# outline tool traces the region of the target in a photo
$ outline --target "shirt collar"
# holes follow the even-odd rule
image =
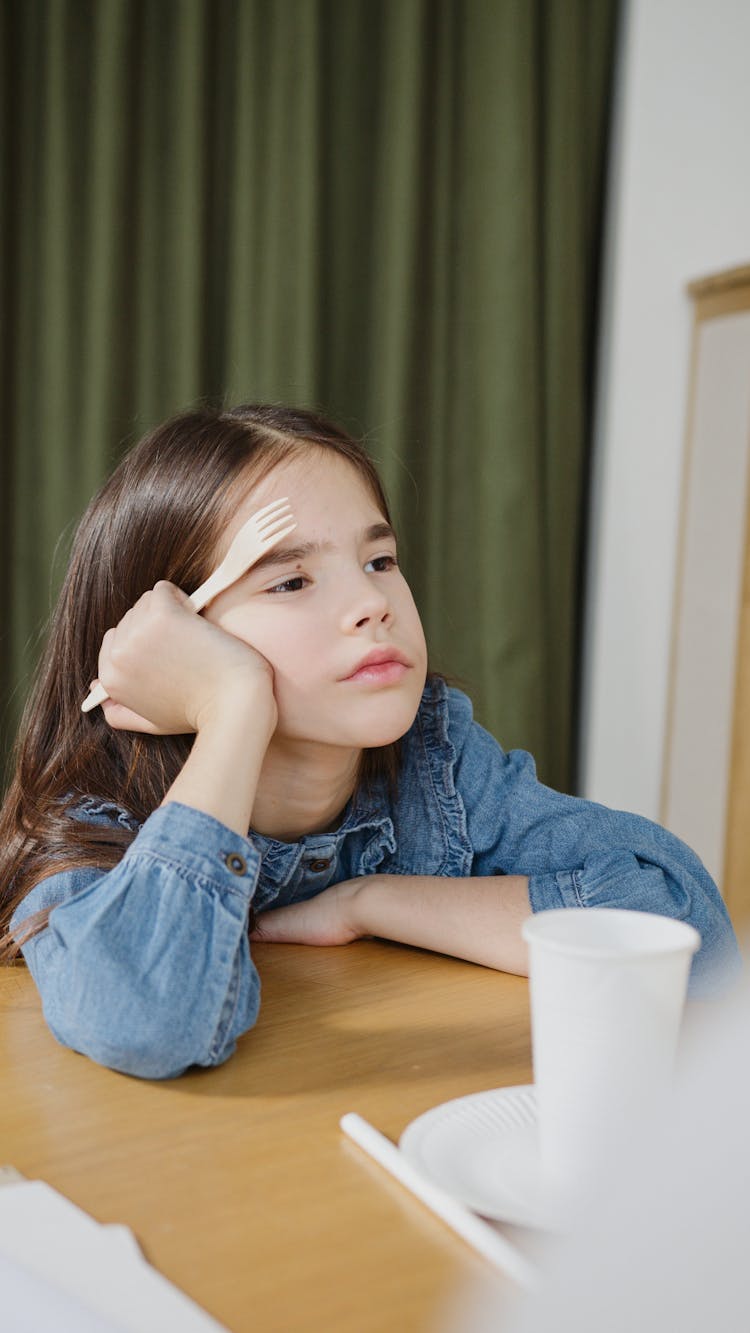
[[[327,832],[306,834],[297,842],[287,843],[251,830],[249,835],[261,854],[263,873],[274,880],[287,880],[304,854],[314,850],[324,850],[332,855],[338,853],[345,839],[351,835],[364,830],[382,833],[384,843],[394,844],[393,824],[384,782],[379,782],[374,790],[366,791],[360,788],[346,806],[342,820],[337,829]]]

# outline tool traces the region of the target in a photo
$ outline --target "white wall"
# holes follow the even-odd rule
[[[658,819],[665,726],[692,312],[685,288],[690,280],[750,261],[750,3],[746,0],[630,0],[623,25],[608,210],[603,321],[598,380],[592,519],[585,645],[581,764],[583,795]]]

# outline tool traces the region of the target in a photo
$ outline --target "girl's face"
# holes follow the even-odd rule
[[[216,554],[218,563],[241,526],[259,507],[287,495],[297,527],[208,607],[206,618],[258,650],[272,666],[279,719],[273,742],[308,742],[358,749],[387,745],[405,733],[416,716],[426,676],[427,654],[422,625],[409,588],[396,563],[396,540],[368,489],[353,465],[334,453],[317,449],[277,466],[236,508]],[[376,649],[384,661],[362,671],[363,663]]]

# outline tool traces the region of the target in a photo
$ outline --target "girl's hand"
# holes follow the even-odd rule
[[[356,922],[353,909],[356,896],[367,876],[334,884],[310,900],[262,912],[250,936],[251,940],[324,946],[348,944],[363,934]]]
[[[102,705],[107,722],[115,729],[143,731],[155,734],[180,734],[198,732],[218,711],[231,709],[235,700],[252,698],[259,724],[267,729],[269,740],[277,721],[272,668],[266,659],[251,647],[198,615],[186,594],[170,583],[158,582],[152,591],[145,593],[116,626],[105,633],[99,656],[98,677],[111,697]]]

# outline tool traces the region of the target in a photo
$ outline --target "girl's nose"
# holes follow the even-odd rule
[[[383,623],[388,621],[391,614],[389,600],[382,588],[377,587],[370,576],[363,573],[353,589],[343,613],[343,626],[344,632],[350,633],[362,628],[371,623]]]

